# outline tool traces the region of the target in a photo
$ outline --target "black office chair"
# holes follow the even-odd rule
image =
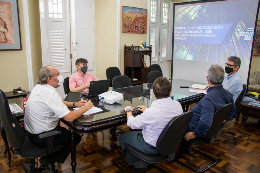
[[[120,76],[121,74],[120,70],[116,67],[110,67],[106,69],[106,75],[108,80],[109,78],[110,82],[110,87],[112,87],[112,79],[117,76]]]
[[[70,90],[69,87],[69,77],[66,77],[64,80],[63,85],[65,94],[68,94]]]
[[[148,79],[148,83],[152,83],[158,78],[163,76],[161,72],[157,71],[153,71],[149,72],[147,77]]]
[[[243,84],[243,89],[240,94],[235,103],[236,108],[236,112],[234,116],[233,117],[233,118],[237,118],[239,115],[240,114],[239,109],[241,103],[243,99],[244,95],[246,91],[246,86],[247,85]],[[236,143],[236,133],[229,131],[222,130],[224,129],[222,128],[226,125],[224,124],[223,124],[221,129],[219,133],[224,132],[224,133],[228,133],[232,135],[233,135],[233,139],[235,140],[232,141],[228,140],[216,139],[214,140],[219,141],[227,142]]]
[[[151,71],[158,71],[162,73],[163,75],[160,65],[156,64],[153,64],[149,67],[151,67]]]
[[[112,83],[113,89],[121,88],[126,87],[132,86],[132,85],[131,81],[129,77],[125,75],[119,75],[121,76],[117,76],[113,78]]]
[[[6,134],[9,145],[13,148],[15,154],[17,154],[24,158],[30,159],[30,161],[29,165],[23,162],[23,166],[26,172],[28,172],[32,173],[37,172],[35,160],[35,158],[41,157],[47,155],[47,154],[51,154],[63,148],[63,146],[61,145],[54,145],[54,136],[59,134],[62,132],[57,131],[47,132],[40,135],[38,136],[41,138],[45,138],[47,141],[47,147],[39,147],[35,145],[32,143],[27,135],[25,135],[24,131],[17,121],[15,116],[11,113],[7,99],[5,94],[1,89],[0,92],[0,118],[2,125],[3,125],[5,134]]]
[[[125,152],[126,150],[130,152],[137,157],[147,163],[152,164],[159,163],[165,161],[171,161],[173,160],[175,156],[175,152],[178,148],[182,140],[183,135],[186,129],[186,128],[191,120],[193,113],[189,112],[176,117],[175,117],[171,120],[169,122],[165,127],[161,133],[157,141],[156,146],[156,150],[157,150],[159,154],[157,155],[152,155],[146,154],[131,146],[127,144],[125,144],[125,149],[123,153],[121,169],[121,172],[123,172],[124,158]],[[167,172],[162,169],[154,165],[151,165],[154,167],[164,172]]]
[[[195,138],[188,141],[196,145],[206,144],[210,144],[214,142],[214,138],[220,133],[218,133],[222,126],[222,124],[225,119],[228,115],[232,108],[232,103],[230,103],[228,104],[223,106],[217,110],[214,116],[212,125],[211,126],[206,135],[202,138]],[[214,163],[205,168],[201,170],[200,169],[198,170],[192,167],[185,162],[183,162],[178,159],[177,161],[181,163],[186,166],[192,170],[196,172],[203,172],[207,170],[211,167],[215,165],[217,163],[217,159],[207,154],[193,148],[192,149],[192,150],[198,153],[199,153],[205,157],[210,159],[214,161]]]

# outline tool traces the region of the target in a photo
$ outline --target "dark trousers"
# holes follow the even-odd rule
[[[70,143],[71,139],[71,132],[66,129],[58,125],[55,129],[51,130],[54,131],[59,131],[62,133],[59,135],[55,135],[54,138],[54,143],[55,145],[62,144],[63,146],[63,148],[62,149],[58,151],[53,153],[53,154],[45,156],[53,163],[57,162],[60,163],[64,163],[71,151]],[[30,140],[36,145],[41,147],[45,147],[47,146],[47,142],[46,139],[39,138],[38,135],[29,135]],[[80,135],[75,133],[74,138],[75,136],[75,145],[77,145],[79,144],[81,140],[81,136]]]
[[[144,153],[153,155],[157,155],[158,153],[156,149],[150,146],[145,142],[141,131],[130,131],[132,132],[121,133],[119,137],[119,142],[123,150],[125,150],[125,144],[128,144],[137,149],[143,152]],[[129,165],[134,165],[134,163],[140,160],[140,159],[135,156],[129,152],[127,150],[125,156],[127,160]]]

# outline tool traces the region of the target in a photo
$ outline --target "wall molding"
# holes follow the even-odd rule
[[[30,36],[29,21],[28,8],[28,4],[27,0],[22,0],[23,10],[24,23],[25,35],[26,49],[27,65],[28,72],[29,88],[30,92],[33,89],[34,85],[33,77],[32,64],[31,46]]]

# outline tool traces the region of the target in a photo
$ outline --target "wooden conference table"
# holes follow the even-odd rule
[[[72,164],[71,162],[73,173],[76,169],[76,147],[74,137],[74,133],[85,134],[99,131],[101,130],[110,129],[111,138],[115,140],[117,139],[116,134],[116,130],[117,126],[124,125],[127,121],[126,115],[123,111],[123,108],[127,106],[131,106],[135,108],[139,105],[144,105],[150,107],[153,101],[156,99],[154,95],[151,90],[152,88],[152,84],[142,84],[144,85],[139,85],[117,89],[113,90],[123,94],[123,99],[118,103],[110,105],[100,101],[97,99],[92,101],[95,107],[102,108],[103,112],[95,114],[87,115],[81,117],[71,122],[66,121],[63,119],[60,120],[69,127],[71,132],[71,154]],[[187,111],[189,106],[190,105],[199,101],[203,98],[205,94],[191,93],[188,88],[180,88],[180,86],[191,86],[195,82],[180,80],[172,80],[172,95],[173,99],[179,101],[183,107],[184,111]],[[142,101],[140,103],[140,97],[143,97]]]

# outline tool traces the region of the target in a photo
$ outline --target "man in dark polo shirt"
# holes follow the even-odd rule
[[[233,103],[233,105],[232,109],[224,122],[231,120],[236,111],[236,108],[234,103],[232,94],[228,91],[223,88],[222,83],[224,79],[224,75],[225,73],[223,68],[219,65],[211,65],[207,72],[207,79],[209,86],[207,93],[200,101],[199,103],[194,106],[191,110],[193,113],[193,117],[186,130],[186,135],[185,133],[184,139],[182,143],[181,149],[183,152],[187,152],[191,151],[191,143],[187,141],[191,139],[204,137],[211,126],[212,124],[215,113],[219,108],[227,104],[232,103]]]

